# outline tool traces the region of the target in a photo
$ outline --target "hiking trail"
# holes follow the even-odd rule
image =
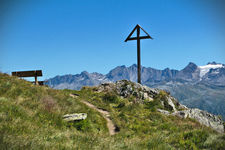
[[[117,130],[116,132],[117,128],[116,125],[113,123],[110,117],[110,113],[108,111],[98,108],[94,105],[84,100],[81,100],[81,102],[90,108],[91,108],[99,112],[102,116],[107,122],[107,127],[109,131],[109,134],[112,135],[116,134]],[[71,94],[69,95],[74,98],[78,96]]]

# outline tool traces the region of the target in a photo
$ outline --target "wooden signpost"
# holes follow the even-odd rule
[[[137,78],[138,76],[137,82],[141,84],[141,65],[140,50],[140,40],[143,39],[153,39],[141,26],[137,24],[130,34],[128,36],[125,41],[126,42],[130,40],[137,40],[137,68],[138,66],[137,71]],[[140,28],[146,35],[147,36],[140,36]],[[135,31],[136,29],[137,31],[137,36],[135,37],[131,37]]]
[[[43,83],[45,82],[41,81],[38,82],[37,78],[38,76],[42,76],[42,70],[34,70],[30,71],[20,71],[12,72],[12,76],[23,77],[35,77],[35,82],[32,82],[36,85],[43,85]]]

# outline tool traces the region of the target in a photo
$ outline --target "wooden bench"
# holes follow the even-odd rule
[[[30,71],[20,71],[12,72],[12,76],[23,77],[33,77],[36,79],[34,80],[36,81],[32,82],[33,83],[36,85],[43,85],[44,83],[44,81],[38,81],[37,78],[38,77],[42,76],[42,70],[34,70]]]

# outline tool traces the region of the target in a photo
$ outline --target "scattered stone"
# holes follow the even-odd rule
[[[159,109],[156,110],[163,114],[168,115],[170,115],[170,112],[165,110]]]
[[[166,107],[170,110],[176,112],[177,110],[173,102],[174,100],[175,102],[174,98],[172,102],[172,97],[168,95],[167,97],[166,95],[166,98],[161,100],[161,104],[165,107]]]
[[[75,121],[83,120],[87,118],[87,114],[85,113],[76,113],[72,114],[67,114],[63,116],[63,120],[68,121],[66,122]]]
[[[72,93],[74,94],[70,94],[71,97],[76,98],[80,95],[76,94]]]

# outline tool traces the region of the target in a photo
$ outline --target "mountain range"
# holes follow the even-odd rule
[[[180,70],[171,69],[167,68],[163,70],[156,69],[149,67],[141,67],[141,76],[142,84],[147,86],[156,88],[163,89],[169,92],[183,104],[189,107],[195,107],[209,112],[217,115],[221,115],[225,120],[225,65],[220,63],[211,62],[204,66],[198,66],[191,61],[184,69]],[[49,86],[56,89],[73,89],[77,90],[85,86],[95,86],[104,83],[109,82],[113,82],[126,79],[135,82],[137,81],[137,65],[135,64],[129,67],[124,66],[119,66],[111,70],[108,74],[104,75],[99,73],[89,73],[85,71],[75,75],[69,75],[57,76],[53,78],[48,79],[46,83]]]

